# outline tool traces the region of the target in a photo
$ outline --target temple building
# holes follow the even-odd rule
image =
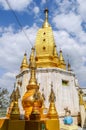
[[[80,103],[79,94],[78,89],[79,91],[79,85],[76,79],[76,75],[75,74],[71,69],[71,65],[65,61],[64,56],[62,50],[59,50],[59,52],[57,52],[57,47],[55,43],[53,32],[52,28],[48,21],[48,13],[49,13],[48,9],[45,9],[44,14],[45,12],[45,19],[41,28],[38,30],[35,43],[34,45],[34,49],[32,49],[32,51],[29,61],[28,61],[26,52],[25,54],[20,67],[20,71],[18,75],[16,77],[16,86],[19,90],[20,96],[19,100],[19,104],[20,114],[22,115],[26,112],[26,115],[28,115],[27,113],[31,112],[32,108],[26,111],[26,109],[29,104],[30,106],[32,101],[31,100],[30,104],[26,103],[25,105],[24,95],[26,97],[25,92],[28,96],[27,89],[32,89],[31,93],[29,93],[29,95],[34,93],[34,89],[32,88],[38,87],[41,93],[43,93],[45,100],[44,99],[44,104],[46,107],[45,115],[48,111],[47,112],[47,108],[49,108],[49,97],[51,90],[51,84],[53,84],[53,89],[55,93],[56,98],[55,96],[56,103],[55,101],[56,110],[58,111],[58,115],[60,119],[61,123],[65,115],[65,109],[69,109],[71,111],[71,115],[74,119],[74,122],[77,123],[77,118],[80,114]],[[37,83],[30,80],[30,69],[32,65],[30,64],[33,58],[33,55],[35,55],[36,69],[36,73]],[[32,72],[32,79],[34,78],[34,74]],[[33,84],[30,86],[28,86],[28,84]],[[33,50],[34,51],[36,52],[33,53]],[[23,102],[23,106],[22,108],[22,104]],[[26,101],[27,102],[28,98]]]

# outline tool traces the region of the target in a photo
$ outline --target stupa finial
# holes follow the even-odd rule
[[[55,102],[56,98],[55,94],[53,90],[53,83],[51,83],[51,92],[49,98],[50,103],[51,102]]]
[[[21,65],[20,69],[21,67],[21,71],[22,71],[28,68],[28,66],[27,55],[25,51],[24,55]]]
[[[45,19],[43,24],[43,28],[47,27],[51,27],[50,26],[48,22],[48,15],[49,11],[48,8],[45,8],[44,12],[45,14]]]
[[[29,64],[30,72],[30,78],[29,83],[27,87],[28,91],[30,89],[32,89],[38,88],[36,77],[36,68],[35,55],[35,49],[33,47],[32,50],[30,57],[30,66]]]

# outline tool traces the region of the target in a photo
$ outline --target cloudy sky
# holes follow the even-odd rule
[[[60,48],[64,51],[63,52],[65,59],[70,61],[72,68],[76,75],[79,81],[80,86],[82,87],[86,87],[86,0],[47,0],[47,4],[46,5],[46,0],[0,0],[0,87],[4,87],[9,89],[11,91],[13,87],[13,85],[15,81],[15,75],[19,73],[21,63],[23,56],[26,50],[29,60],[29,56],[32,45],[34,45],[36,36],[37,30],[42,26],[44,18],[44,14],[43,12],[46,6],[48,7],[49,11],[49,22],[52,26],[55,40],[55,42],[57,45],[57,49],[59,52]]]

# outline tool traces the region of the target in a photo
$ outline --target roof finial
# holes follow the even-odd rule
[[[29,85],[27,86],[27,90],[32,89],[38,88],[36,77],[36,68],[35,55],[35,49],[33,47],[32,50],[30,57],[30,62],[29,66],[30,70],[30,76]]]
[[[34,69],[32,68],[36,69],[36,65],[35,58],[35,48],[33,46],[32,51],[30,57],[30,64],[29,65],[30,69]]]
[[[44,11],[45,15],[45,20],[43,26],[43,28],[47,27],[51,27],[50,26],[48,22],[48,15],[49,11],[47,7]]]
[[[55,94],[53,90],[53,83],[51,83],[51,90],[49,98],[50,105],[49,105],[48,118],[53,119],[58,119],[58,114],[57,113],[55,105],[55,101],[56,99]],[[58,124],[59,124],[59,120],[58,120]]]
[[[51,102],[54,102],[56,99],[55,92],[54,94],[53,87],[53,83],[51,81],[51,92],[49,98],[50,103]]]
[[[28,68],[28,66],[27,55],[25,51],[24,55],[21,66],[20,69],[21,67],[21,71],[22,71]]]
[[[48,16],[49,10],[46,8],[44,11],[45,15],[45,19],[49,20],[48,19]]]
[[[69,59],[69,55],[67,55],[68,59],[68,62],[67,67],[68,71],[72,71],[71,68],[70,60]]]
[[[59,60],[59,68],[66,70],[66,66],[65,62],[62,51],[60,48]]]

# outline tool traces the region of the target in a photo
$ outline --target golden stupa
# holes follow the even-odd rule
[[[48,12],[49,12],[47,8],[46,8],[44,12],[45,14],[45,18],[42,28],[39,29],[37,35],[35,46],[36,52],[36,60],[37,68],[41,68],[52,67],[58,67],[59,61],[58,53],[57,52],[55,43],[53,33],[52,28],[49,23],[48,20]]]
[[[30,116],[30,120],[40,120],[41,118],[41,113],[42,101],[42,97],[38,89],[37,88],[33,96],[34,100],[32,111]]]
[[[56,99],[55,94],[53,90],[53,85],[51,83],[51,92],[49,98],[50,105],[49,108],[48,114],[48,118],[53,119],[58,119],[58,116],[55,105],[55,101]]]
[[[34,53],[35,49],[33,48],[32,47],[32,52],[30,58],[30,63],[29,67],[31,72],[30,71],[31,76],[30,77],[29,84],[27,86],[27,90],[23,97],[22,102],[23,107],[25,111],[25,118],[28,119],[30,114],[31,114],[33,105],[34,103],[34,95],[35,91],[39,89],[39,85],[37,84],[36,75],[36,66]],[[41,108],[42,104],[42,99],[41,97],[39,101],[38,101],[40,105]]]
[[[62,52],[62,50],[60,50],[59,59],[59,63],[58,67],[62,69],[66,70],[66,65]]]
[[[25,53],[22,61],[20,69],[22,70],[20,71],[22,71],[28,68],[29,67],[27,59],[27,54]]]

